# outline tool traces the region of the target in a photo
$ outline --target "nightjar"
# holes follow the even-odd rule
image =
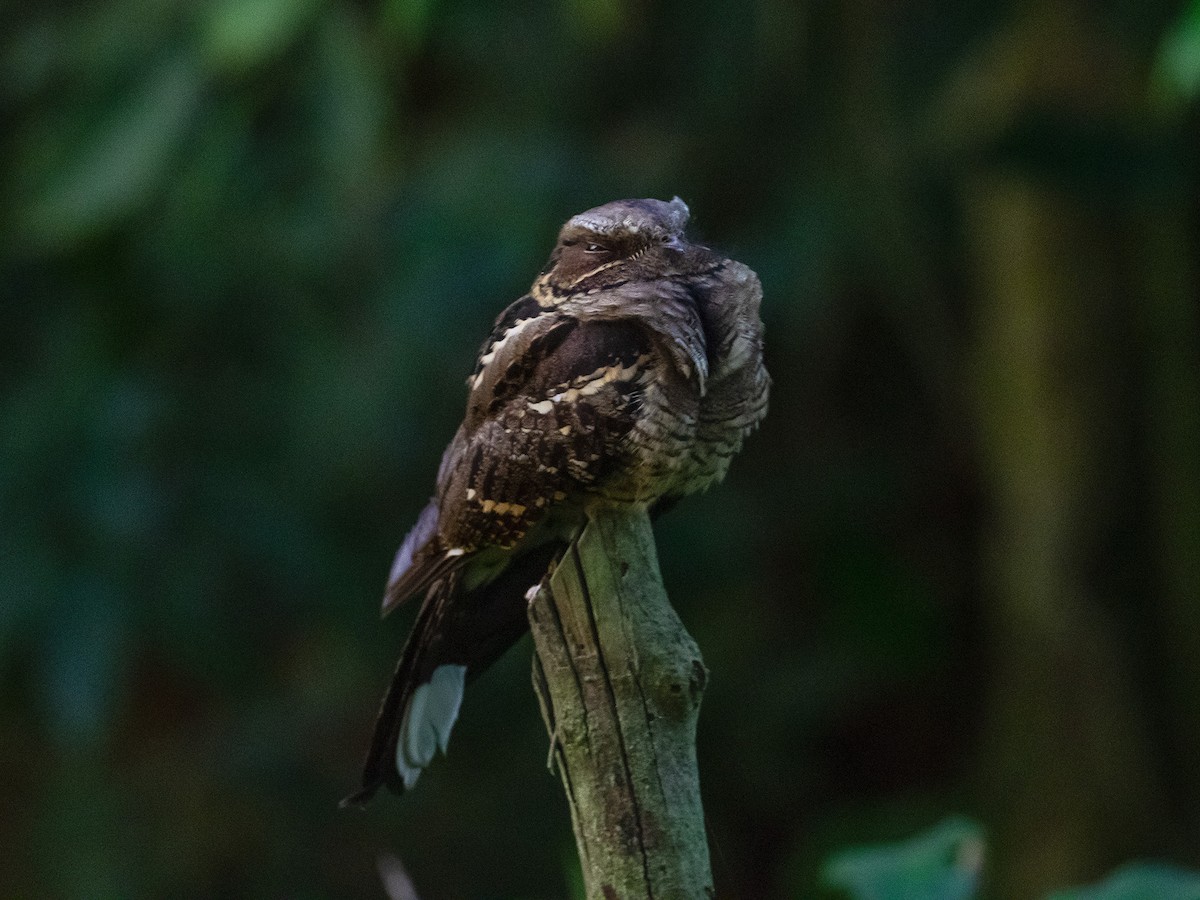
[[[441,459],[434,496],[398,549],[383,600],[384,614],[418,593],[424,599],[380,712],[359,790],[347,803],[364,803],[384,784],[398,794],[411,787],[439,748],[444,752],[467,683],[494,661],[528,629],[525,594],[581,527],[594,504],[642,505],[655,512],[722,479],[733,456],[766,413],[770,380],[764,366],[760,282],[751,269],[686,239],[687,205],[676,197],[670,203],[651,199],[615,201],[579,214],[564,224],[547,264],[526,294],[500,314],[469,379],[465,418]]]

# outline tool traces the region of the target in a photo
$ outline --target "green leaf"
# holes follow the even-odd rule
[[[22,230],[36,248],[63,250],[114,227],[149,201],[167,174],[193,120],[202,87],[200,76],[188,60],[174,59],[155,70],[126,96],[80,141],[57,172],[51,174],[44,189],[35,194],[21,218]]]
[[[222,0],[213,6],[202,32],[201,46],[208,62],[216,70],[234,74],[241,74],[278,56],[296,39],[313,18],[324,0]]]
[[[1172,100],[1193,100],[1200,91],[1200,0],[1192,0],[1178,22],[1164,37],[1155,65],[1155,81],[1159,90]]]
[[[1053,893],[1047,900],[1200,900],[1200,874],[1169,865],[1158,863],[1132,863],[1118,869],[1104,881],[1092,886]]]
[[[368,43],[355,24],[353,16],[340,9],[324,17],[312,52],[311,65],[316,76],[310,84],[309,96],[312,112],[312,132],[320,151],[319,159],[325,183],[353,193],[354,189],[369,190],[388,111],[389,101],[386,79],[368,50]],[[322,241],[330,238],[322,231]]]
[[[419,47],[425,40],[433,21],[433,17],[437,4],[437,0],[385,0],[383,9],[387,23],[401,36],[406,47],[413,48]]]
[[[932,829],[905,842],[849,850],[839,854],[827,863],[822,874],[824,882],[831,887],[842,890],[855,900],[965,900],[974,896],[982,869],[985,845],[982,828],[968,819],[953,816]]]

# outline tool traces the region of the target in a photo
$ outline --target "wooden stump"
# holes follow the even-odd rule
[[[697,647],[670,605],[661,580],[650,522],[645,511],[595,510],[586,528],[530,602],[529,617],[535,645],[534,684],[552,742],[551,753],[563,783],[570,809],[588,897],[603,900],[689,900],[714,896],[695,751],[696,724],[707,674]]]

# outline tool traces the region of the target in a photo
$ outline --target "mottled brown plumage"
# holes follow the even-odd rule
[[[719,482],[743,440],[765,416],[769,381],[763,363],[759,280],[749,268],[684,238],[688,209],[678,197],[670,203],[654,200],[619,200],[573,217],[563,228],[548,262],[526,295],[500,314],[470,377],[466,416],[440,462],[436,493],[398,551],[383,602],[385,613],[416,593],[426,596],[383,706],[365,768],[362,791],[350,801],[364,802],[384,783],[397,792],[411,786],[439,746],[444,751],[466,680],[478,674],[522,634],[526,626],[524,594],[542,575],[557,551],[579,530],[591,504],[664,504]]]

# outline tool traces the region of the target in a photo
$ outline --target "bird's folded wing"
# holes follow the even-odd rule
[[[654,338],[635,320],[580,321],[565,316],[552,318],[520,335],[525,352],[498,351],[476,379],[469,406],[482,412],[463,428],[439,485],[440,537],[448,548],[461,547],[468,552],[484,546],[512,547],[542,518],[549,507],[598,480],[627,460],[624,440],[640,416],[645,387],[657,364]]]
[[[481,548],[513,548],[551,507],[585,485],[592,484],[623,462],[623,441],[640,415],[643,390],[657,360],[653,337],[635,320],[582,321],[549,313],[522,325],[497,323],[497,337],[484,346],[484,364],[473,377],[468,416],[445,455],[440,471],[437,498],[427,507],[397,553],[384,602],[384,613],[469,561]]]

